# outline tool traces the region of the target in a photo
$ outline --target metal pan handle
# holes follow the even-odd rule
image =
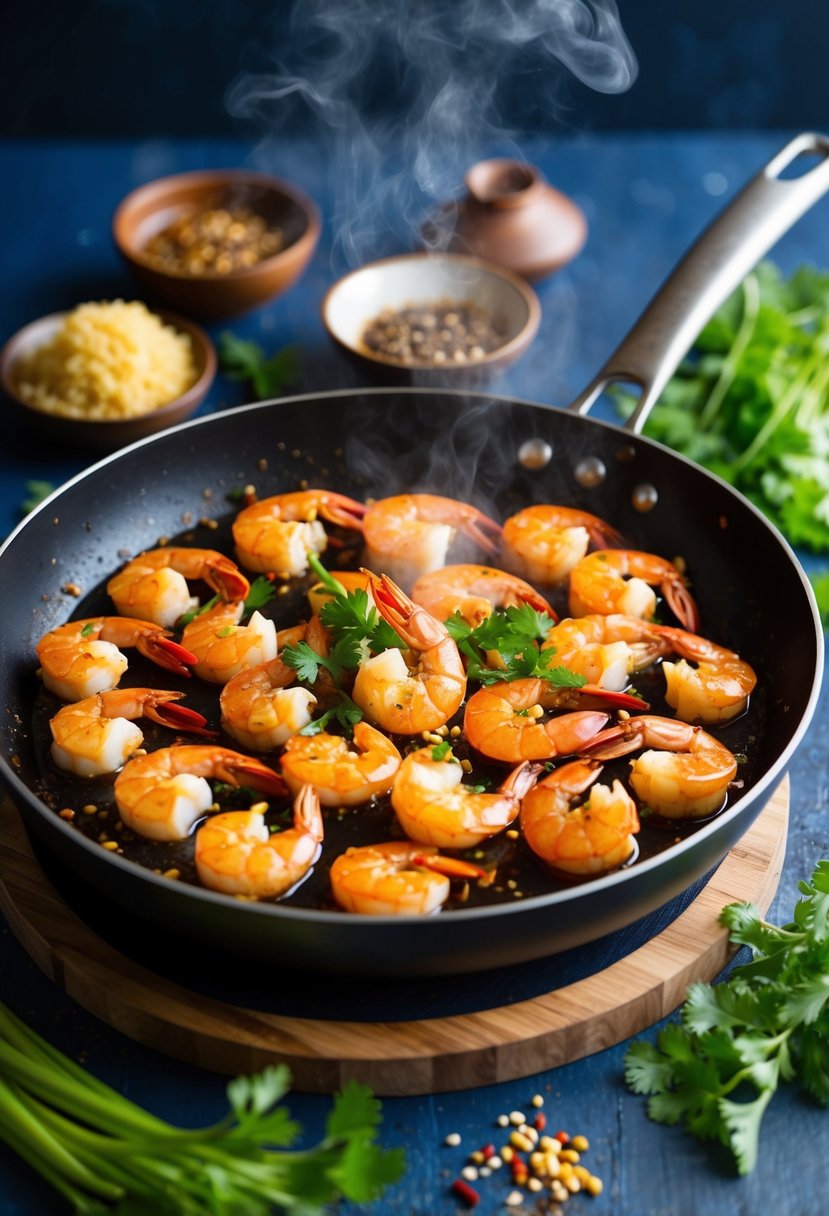
[[[706,323],[768,250],[829,188],[829,136],[805,132],[790,140],[748,184],[700,236],[588,387],[566,408],[585,415],[608,385],[621,381],[638,385],[643,392],[625,427],[633,433],[640,433],[663,388]],[[820,163],[798,177],[782,180],[780,175],[798,156],[815,153],[823,158]]]

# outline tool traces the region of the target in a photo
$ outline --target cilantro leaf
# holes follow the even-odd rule
[[[245,600],[243,614],[247,615],[264,607],[272,601],[276,594],[276,589],[273,583],[260,574],[251,585],[247,596]]]
[[[527,678],[543,678],[556,687],[578,689],[587,682],[584,677],[561,665],[554,664],[555,647],[538,650],[538,643],[545,640],[555,622],[546,614],[524,604],[496,610],[474,629],[457,613],[445,623],[467,661],[467,676],[485,685]],[[494,655],[501,662],[496,666],[492,665]]]
[[[299,368],[298,350],[294,347],[287,347],[269,357],[265,355],[263,348],[253,341],[242,339],[229,331],[225,331],[220,335],[219,344],[220,368],[224,375],[231,380],[250,383],[260,399],[277,396],[297,379]]]
[[[363,714],[360,709],[342,690],[338,690],[339,700],[338,704],[328,710],[318,718],[313,720],[300,730],[299,734],[306,736],[313,736],[327,731],[329,724],[333,722],[338,724],[346,734],[351,735],[354,726],[363,719]]]
[[[21,514],[26,515],[30,513],[54,491],[56,487],[50,481],[33,479],[25,482],[26,494],[20,505]]]

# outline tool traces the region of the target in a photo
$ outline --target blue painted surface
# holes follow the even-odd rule
[[[577,1196],[568,1211],[627,1216],[752,1216],[763,1211],[808,1216],[822,1209],[829,1182],[829,1157],[818,1148],[829,1132],[828,1116],[795,1092],[781,1091],[766,1114],[758,1168],[749,1179],[736,1179],[725,1155],[647,1121],[642,1100],[627,1093],[621,1080],[622,1045],[572,1065],[512,1083],[438,1097],[385,1100],[384,1142],[408,1146],[407,1177],[373,1211],[426,1216],[456,1210],[447,1189],[469,1149],[490,1139],[496,1114],[526,1106],[533,1092],[543,1093],[552,1124],[588,1134],[592,1145],[587,1161],[607,1184],[601,1199]],[[565,402],[586,382],[705,223],[783,141],[774,133],[739,135],[645,135],[524,141],[523,153],[584,207],[591,225],[588,246],[570,268],[538,287],[545,316],[539,338],[524,359],[502,377],[498,390],[553,405]],[[8,143],[0,146],[2,277],[0,341],[30,319],[87,299],[137,295],[110,243],[109,222],[115,204],[133,185],[160,174],[189,168],[247,163],[258,158],[237,142],[200,140],[171,143]],[[181,1124],[206,1122],[223,1112],[223,1080],[142,1049],[91,1018],[42,977],[5,928],[0,935],[0,997],[45,1035],[128,1096]],[[345,265],[345,244],[332,225],[335,195],[327,161],[309,145],[284,145],[278,170],[318,198],[327,220],[320,249],[306,276],[286,297],[231,325],[233,329],[274,349],[295,342],[304,351],[300,389],[315,390],[355,384],[358,378],[327,345],[318,310],[325,289]],[[774,914],[784,919],[795,901],[797,883],[829,849],[827,758],[829,707],[824,689],[823,704],[792,766],[792,819],[786,864]],[[0,533],[16,524],[26,480],[37,477],[59,482],[89,464],[89,456],[47,449],[29,432],[18,432],[3,420],[0,444]],[[0,1152],[0,1216],[49,1216],[62,1210],[49,1191],[9,1154]],[[829,266],[826,202],[813,210],[778,246],[774,257],[787,270],[804,261]],[[320,1133],[328,1099],[296,1094],[289,1104],[311,1140]],[[383,236],[367,223],[352,245],[364,259],[404,239],[401,230]],[[481,1216],[498,1212],[509,1187],[496,1175],[482,1185]],[[241,402],[239,386],[218,381],[202,412]],[[460,1150],[441,1147],[445,1134],[457,1130],[464,1136]]]

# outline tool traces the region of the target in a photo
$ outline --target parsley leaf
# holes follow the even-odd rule
[[[363,719],[363,714],[359,707],[343,691],[338,689],[339,703],[308,724],[298,732],[305,736],[313,736],[328,730],[329,724],[336,723],[350,736],[355,725]]]
[[[276,594],[276,590],[273,583],[265,577],[260,575],[252,583],[244,603],[244,616],[264,607],[273,600]]]
[[[446,622],[447,628],[467,661],[467,675],[485,685],[525,678],[543,678],[556,687],[581,688],[587,680],[564,666],[554,664],[555,647],[538,650],[538,643],[545,639],[554,622],[547,614],[533,609],[528,604],[495,611],[474,629],[457,612]],[[492,666],[493,656],[497,658],[497,665]]]
[[[640,1041],[631,1046],[625,1056],[625,1081],[634,1092],[649,1095],[648,1115],[657,1122],[680,1123],[699,1139],[717,1139],[731,1148],[739,1173],[749,1173],[756,1163],[762,1117],[780,1082],[795,1080],[824,1105],[829,1105],[829,860],[821,860],[810,881],[798,884],[803,897],[796,906],[793,923],[783,926],[768,924],[751,904],[729,904],[720,917],[735,944],[748,944],[754,953],[752,961],[735,969],[727,982],[714,986],[700,982],[690,986],[679,1024],[670,1023],[659,1032],[656,1045]]]
[[[250,383],[260,399],[279,396],[283,389],[293,384],[297,379],[299,368],[298,350],[294,347],[287,347],[269,357],[265,355],[263,348],[253,341],[242,339],[229,331],[225,331],[220,335],[219,344],[220,367],[224,375],[231,380]]]

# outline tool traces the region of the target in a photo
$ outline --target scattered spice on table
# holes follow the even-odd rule
[[[529,1118],[521,1110],[498,1115],[493,1122],[507,1138],[499,1150],[494,1143],[487,1143],[469,1153],[466,1163],[450,1186],[451,1194],[469,1209],[480,1203],[481,1193],[473,1186],[496,1175],[511,1187],[502,1202],[507,1208],[516,1209],[523,1206],[526,1198],[532,1200],[536,1212],[540,1201],[561,1205],[581,1191],[595,1197],[603,1192],[603,1182],[583,1164],[582,1159],[590,1146],[588,1138],[582,1134],[572,1135],[562,1129],[553,1135],[543,1134],[548,1119],[541,1109],[545,1101],[539,1093],[530,1100],[537,1113]],[[460,1136],[455,1132],[445,1136],[444,1144],[452,1148],[460,1144]]]
[[[157,269],[167,272],[195,275],[216,274],[222,275],[248,268],[277,253],[284,247],[284,235],[281,229],[268,223],[266,219],[247,206],[233,207],[214,206],[200,211],[190,211],[180,216],[149,239],[142,251],[142,258]]]
[[[386,308],[366,326],[362,339],[366,348],[402,364],[425,363],[447,364],[476,362],[505,343],[505,332],[492,314],[470,301],[439,300],[431,303],[413,305],[400,309]]]

